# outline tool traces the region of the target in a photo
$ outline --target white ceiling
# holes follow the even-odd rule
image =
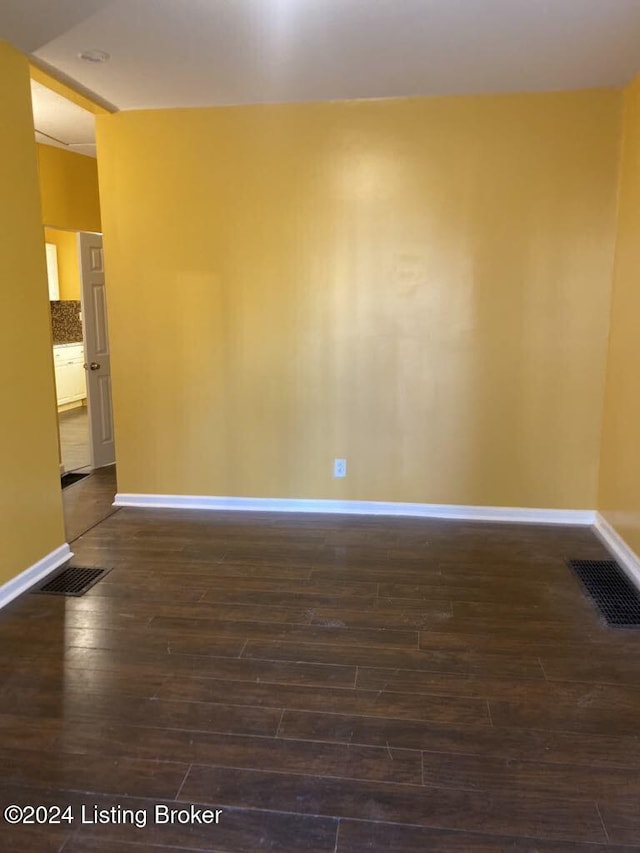
[[[95,124],[94,115],[35,81],[31,81],[32,104],[37,141],[74,152],[92,156],[96,155],[95,136]]]
[[[244,103],[562,89],[625,84],[640,68],[640,0],[115,0],[1,0],[0,32],[37,57],[121,109],[197,106]],[[82,61],[77,54],[89,48],[110,52],[112,60],[101,66]]]
[[[25,52],[30,53],[68,30],[84,18],[88,17],[100,9],[109,5],[109,0],[0,0],[0,38],[6,40]]]

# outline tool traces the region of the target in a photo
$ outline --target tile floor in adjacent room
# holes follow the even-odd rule
[[[80,599],[27,594],[0,613],[0,800],[5,803],[73,806],[73,825],[1,827],[2,850],[77,853],[164,853],[168,850],[292,853],[386,853],[536,851],[564,853],[640,850],[640,632],[605,628],[564,561],[608,556],[589,529],[409,519],[122,509],[114,511],[107,493],[116,490],[112,468],[65,489],[68,532],[87,531],[74,540],[75,564],[114,567],[109,575]],[[223,810],[218,825],[154,825],[150,815],[155,804]],[[80,806],[143,810],[147,826],[79,824]],[[99,512],[112,513],[92,527]],[[79,515],[90,504],[95,515]]]

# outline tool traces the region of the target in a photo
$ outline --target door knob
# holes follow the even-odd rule
[[[95,362],[91,362],[89,366],[91,371],[95,371],[100,369],[100,363]]]

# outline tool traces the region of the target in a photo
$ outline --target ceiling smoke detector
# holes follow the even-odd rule
[[[78,57],[83,60],[92,63],[106,63],[111,58],[109,53],[101,50],[93,49],[81,52]]]

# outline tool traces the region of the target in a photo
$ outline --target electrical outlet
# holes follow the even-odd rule
[[[334,478],[343,478],[347,476],[347,460],[342,458],[335,458],[334,461],[333,474]]]

